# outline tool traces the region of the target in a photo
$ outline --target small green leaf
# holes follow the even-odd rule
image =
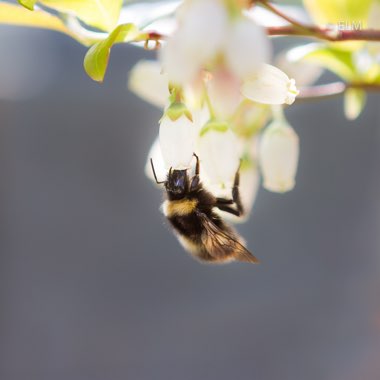
[[[170,120],[175,121],[179,119],[179,118],[183,116],[187,117],[189,121],[193,122],[192,114],[191,113],[184,103],[175,101],[170,104],[170,105],[166,110],[164,113],[163,118],[167,116]]]
[[[122,4],[122,0],[40,0],[39,3],[60,12],[73,14],[84,22],[89,25],[109,32],[116,26],[119,18]],[[25,1],[32,1],[30,0],[22,0]]]
[[[359,116],[363,109],[365,105],[366,101],[366,92],[360,89],[356,89],[352,88],[347,90],[344,96],[344,112],[347,119],[351,120],[355,120]]]
[[[287,54],[290,61],[296,61],[303,60],[312,62],[331,71],[340,77],[348,81],[352,81],[358,76],[356,67],[354,63],[352,52],[335,48],[331,45],[328,45],[316,43],[312,43],[291,49]]]
[[[134,24],[129,23],[119,25],[106,39],[95,44],[88,50],[84,59],[84,68],[87,74],[94,80],[99,82],[103,81],[108,64],[111,47],[116,43],[132,41],[134,39],[138,36],[139,32],[137,28]]]
[[[89,41],[85,38],[77,35],[69,29],[65,25],[60,18],[42,10],[35,10],[32,12],[15,4],[0,2],[0,24],[4,24],[21,26],[47,29],[57,31],[65,34],[75,39],[79,42],[85,45],[89,45]]]
[[[18,0],[19,4],[30,10],[34,10],[34,6],[37,0]]]

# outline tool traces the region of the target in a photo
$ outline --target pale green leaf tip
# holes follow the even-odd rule
[[[31,11],[35,11],[34,10],[35,1],[28,1],[18,0],[18,3],[25,8]]]

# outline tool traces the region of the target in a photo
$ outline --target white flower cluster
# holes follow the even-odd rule
[[[282,104],[292,105],[298,92],[294,81],[278,68],[267,63],[271,58],[271,44],[263,28],[246,16],[241,2],[230,0],[185,0],[176,12],[177,28],[160,50],[158,62],[150,61],[139,62],[132,70],[129,81],[129,88],[143,98],[165,110],[160,122],[159,137],[152,147],[148,157],[153,159],[159,179],[164,179],[169,169],[185,169],[193,167],[193,152],[199,156],[201,164],[201,177],[206,186],[221,195],[230,193],[236,171],[240,169],[242,202],[248,215],[253,203],[259,182],[259,167],[263,176],[263,186],[270,191],[281,192],[289,191],[294,187],[298,158],[298,136],[278,109]],[[153,179],[149,166],[146,174]],[[263,130],[272,117],[272,122]],[[271,111],[274,105],[276,112]]]

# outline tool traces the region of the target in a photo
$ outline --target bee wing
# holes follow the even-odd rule
[[[230,258],[240,261],[254,263],[259,263],[259,260],[254,256],[231,234],[223,230],[213,223],[213,221],[204,214],[200,212],[198,214],[206,233],[202,233],[202,242],[209,254],[217,260],[224,261]]]

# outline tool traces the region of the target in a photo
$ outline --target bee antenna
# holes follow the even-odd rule
[[[155,180],[157,184],[161,184],[165,182],[166,181],[158,181],[154,166],[153,161],[153,160],[151,157],[150,160],[152,170],[154,177]]]

